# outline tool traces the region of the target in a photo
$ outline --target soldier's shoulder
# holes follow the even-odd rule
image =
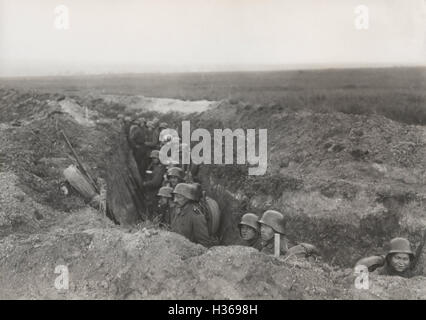
[[[200,205],[201,204],[195,203],[197,202],[193,202],[188,205],[189,210],[195,215],[202,215],[203,213],[202,209]]]

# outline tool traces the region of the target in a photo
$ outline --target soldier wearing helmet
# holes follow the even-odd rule
[[[157,123],[153,121],[148,121],[146,125],[147,127],[147,138],[145,144],[148,147],[152,149],[156,149],[159,145],[159,130],[157,126]]]
[[[176,205],[173,201],[173,188],[166,186],[160,188],[158,193],[157,196],[159,197],[158,206],[158,216],[159,214],[161,220],[166,226],[170,226],[171,222],[173,216],[176,211]]]
[[[185,174],[183,170],[181,168],[177,167],[172,167],[168,169],[167,174],[167,179],[170,187],[174,188],[178,185],[177,184],[184,182],[184,178]]]
[[[207,247],[210,247],[215,244],[214,240],[209,236],[208,225],[205,212],[203,210],[198,201],[197,187],[191,184],[185,183],[179,183],[174,189],[173,193],[174,195],[174,201],[179,209],[172,218],[171,226],[171,230],[184,236],[191,241]]]
[[[391,240],[389,244],[389,249],[387,253],[383,258],[383,266],[378,269],[374,272],[380,275],[398,276],[406,278],[410,278],[414,275],[412,269],[415,256],[411,248],[410,242],[404,238],[398,237]]]
[[[258,220],[258,216],[253,213],[247,213],[242,216],[241,221],[238,225],[241,239],[244,241],[244,245],[252,247],[258,250],[262,249],[260,234],[260,230]]]
[[[287,254],[289,246],[288,240],[285,236],[285,223],[284,216],[280,212],[273,210],[266,210],[259,221],[260,227],[260,231],[262,243],[262,247],[261,251],[267,254],[274,254],[274,234],[276,233],[280,234],[281,239],[280,244],[280,254],[283,255]]]
[[[400,277],[409,278],[413,276],[412,267],[415,256],[411,248],[410,242],[407,239],[398,237],[391,240],[389,244],[389,249],[386,255],[382,256],[372,256],[364,258],[358,261],[355,265],[363,265],[367,267],[370,272],[381,275],[400,276]]]
[[[415,256],[411,248],[410,242],[404,238],[395,238],[390,241],[389,246],[390,248],[385,257],[385,262],[383,267],[378,269],[378,274],[383,275],[394,275],[403,277],[408,278],[413,276],[411,268],[414,260]]]
[[[145,176],[145,171],[149,164],[149,159],[147,158],[147,154],[149,151],[145,144],[146,137],[146,133],[143,127],[144,119],[140,118],[130,127],[129,132],[129,139],[128,137],[129,144],[132,150],[135,161],[138,167],[139,172],[142,178]]]
[[[146,198],[148,214],[147,213],[148,217],[152,217],[157,206],[157,200],[156,196],[159,189],[162,185],[163,180],[163,176],[165,172],[165,167],[161,163],[159,159],[159,150],[153,150],[150,154],[151,164],[149,168],[152,172],[149,178],[142,184]]]
[[[129,138],[129,134],[130,128],[132,124],[132,118],[129,116],[125,116],[123,120],[123,130],[126,137],[126,139],[130,144]]]

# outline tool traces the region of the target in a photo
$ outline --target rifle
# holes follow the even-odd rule
[[[82,163],[79,158],[72,146],[66,135],[62,129],[60,131],[65,141],[72,153],[75,159],[76,160],[80,171],[85,175],[89,182],[94,188],[98,194],[100,193],[99,189],[94,181],[87,171]]]

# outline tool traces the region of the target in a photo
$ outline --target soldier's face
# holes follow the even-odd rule
[[[396,271],[401,272],[405,271],[409,266],[410,262],[410,258],[408,254],[404,253],[396,253],[394,254],[393,254],[390,260],[390,263],[391,265]]]
[[[256,236],[256,231],[251,227],[246,225],[242,225],[240,228],[240,234],[242,239],[248,241],[254,239]]]
[[[159,205],[164,206],[168,204],[168,198],[166,197],[160,197],[159,201]]]
[[[266,225],[262,224],[261,225],[260,230],[261,234],[261,238],[263,241],[267,241],[271,240],[274,236],[274,230],[270,227]]]
[[[175,194],[174,198],[174,202],[180,207],[184,206],[188,200],[186,198],[179,194]]]
[[[157,164],[159,163],[159,159],[155,158],[152,158],[152,163],[156,165]]]
[[[179,178],[175,176],[171,176],[169,179],[170,183],[173,188],[177,186],[176,185],[180,182],[180,179]]]

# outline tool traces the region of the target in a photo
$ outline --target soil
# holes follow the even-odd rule
[[[138,225],[126,228],[116,225],[101,213],[92,208],[77,194],[62,195],[59,187],[63,180],[62,171],[74,161],[60,134],[63,130],[94,179],[107,177],[108,160],[113,154],[120,127],[114,116],[127,110],[121,99],[105,100],[98,96],[72,96],[0,88],[0,275],[0,299],[168,299],[173,298],[194,299],[362,299],[425,298],[424,277],[406,280],[371,276],[371,290],[361,291],[354,288],[353,263],[362,256],[383,251],[386,242],[395,235],[407,236],[419,251],[419,275],[423,274],[423,230],[426,222],[422,202],[425,195],[425,133],[423,127],[403,124],[375,115],[319,114],[289,111],[273,107],[252,106],[226,101],[217,102],[202,113],[192,114],[158,113],[169,109],[144,109],[146,115],[158,115],[161,120],[177,126],[182,119],[190,119],[192,128],[268,128],[268,171],[264,177],[247,176],[247,166],[202,166],[203,184],[209,195],[218,200],[223,212],[221,228],[222,245],[208,249],[190,242],[179,235],[152,227]],[[321,249],[322,258],[315,261],[275,258],[238,245],[236,227],[241,215],[249,210],[259,214],[268,207],[277,209],[286,214],[288,235],[293,242],[311,242]],[[62,265],[69,269],[70,285],[68,291],[55,288],[55,268]]]

